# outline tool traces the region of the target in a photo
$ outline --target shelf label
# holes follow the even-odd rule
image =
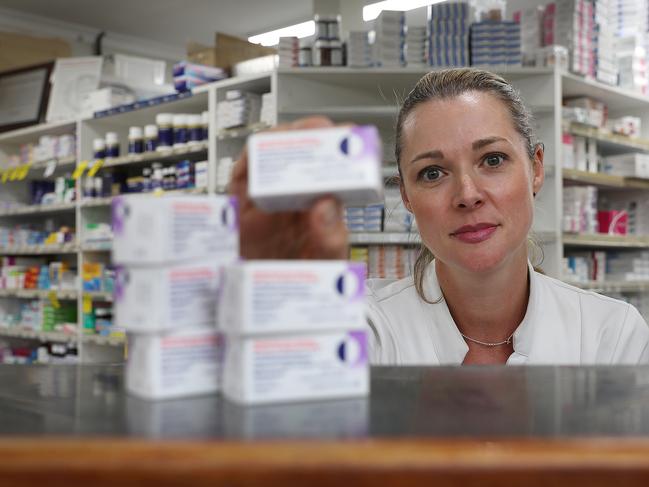
[[[20,167],[17,174],[17,180],[21,181],[25,179],[27,176],[31,167],[31,162]]]
[[[72,175],[72,180],[77,180],[81,177],[88,165],[88,161],[80,161]]]
[[[1,180],[4,185],[7,181],[8,180],[11,169],[7,169],[2,172]]]
[[[47,178],[51,177],[54,173],[57,167],[58,161],[57,159],[50,159],[46,164],[45,170],[43,174],[43,177]]]
[[[99,170],[100,170],[103,165],[104,161],[103,159],[96,159],[91,165],[87,173],[88,178],[89,177],[94,177]]]
[[[53,307],[57,309],[61,307],[60,303],[58,299],[56,291],[51,291],[48,293],[48,297]]]
[[[17,177],[17,175],[20,170],[20,166],[12,168],[11,167],[9,174],[9,181],[15,181]]]
[[[92,312],[92,299],[90,295],[85,295],[83,296],[82,305],[82,312],[85,314],[91,314]]]

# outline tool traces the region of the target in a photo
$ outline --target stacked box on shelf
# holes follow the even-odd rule
[[[411,274],[418,250],[399,245],[372,245],[368,247],[368,274],[370,278],[377,278],[400,279],[404,278]]]
[[[536,59],[538,50],[543,46],[543,7],[537,6],[514,12],[513,17],[514,21],[520,24],[521,46],[521,60],[523,65],[528,66],[534,66],[537,64]]]
[[[602,159],[602,172],[618,176],[644,178],[649,178],[649,154],[641,153],[630,153],[616,156],[609,156]]]
[[[473,10],[467,2],[443,2],[428,6],[428,61],[431,66],[440,67],[458,67],[470,65],[469,52],[469,28],[473,18]]]
[[[643,94],[649,93],[649,71],[647,65],[647,50],[646,45],[648,37],[645,32],[617,38],[616,45],[616,50],[617,64],[619,75],[619,86],[623,88]]]
[[[261,101],[260,122],[265,125],[270,126],[274,125],[275,122],[276,104],[275,98],[272,92],[262,94]]]
[[[239,90],[230,90],[225,93],[225,100],[219,102],[217,106],[216,121],[218,130],[249,126],[259,122],[261,110],[261,95],[256,93],[246,92]]]
[[[363,207],[347,207],[345,210],[345,220],[348,230],[352,232],[379,232],[382,230],[383,222],[383,205],[370,205]]]
[[[471,64],[481,66],[498,66],[502,67],[511,66],[520,66],[522,61],[521,52],[521,29],[520,24],[513,22],[503,22],[487,21],[473,23],[470,30],[471,34]]]
[[[406,44],[406,64],[410,67],[423,67],[427,66],[427,26],[413,26],[407,25]]]
[[[649,236],[649,202],[646,191],[640,190],[627,190],[623,192],[608,192],[605,197],[601,197],[600,207],[605,210],[614,211],[618,213],[625,212],[624,216],[627,223],[627,233],[639,236]]]
[[[368,31],[349,31],[346,47],[347,51],[347,65],[351,67],[368,67],[372,66],[374,62],[373,55],[373,49],[370,43]]]
[[[386,232],[398,232],[396,233],[416,231],[416,223],[413,214],[405,208],[399,189],[394,187],[390,187],[385,189],[385,212],[383,230]]]
[[[569,67],[571,71],[580,74],[594,77],[596,73],[595,50],[593,41],[595,32],[594,5],[588,0],[557,0],[546,6],[543,18],[543,40],[545,46],[557,44],[567,47],[570,55]]]
[[[562,273],[562,278],[569,281],[576,282],[604,282],[609,278],[606,274],[607,257],[607,253],[602,251],[595,251],[593,252],[572,252],[564,257],[563,261],[564,265]]]
[[[126,371],[126,387],[134,394],[153,399],[175,397],[213,392],[219,389],[222,341],[216,329],[216,310],[222,267],[238,259],[238,229],[236,200],[225,196],[183,196],[155,198],[140,195],[113,199],[113,261],[118,265],[115,288],[115,322],[129,332],[129,353]]]
[[[294,36],[289,37],[280,37],[278,45],[279,63],[279,68],[284,68],[297,67],[299,59],[299,39]]]
[[[186,61],[182,61],[173,65],[173,76],[175,89],[180,92],[189,91],[194,88],[212,82],[227,78],[227,73],[221,68],[193,63]]]
[[[615,43],[616,43],[614,26],[611,22],[611,17],[614,15],[611,7],[612,3],[611,0],[594,0],[595,29],[594,34],[594,42],[596,66],[596,79],[604,83],[615,86],[618,84],[618,65],[616,55]]]
[[[597,205],[598,192],[596,187],[590,186],[579,187],[563,187],[563,209],[562,228],[564,232],[593,234],[598,232]]]
[[[406,64],[405,52],[406,33],[405,14],[403,11],[393,11],[383,10],[376,19],[374,25],[375,36],[374,43],[374,53],[377,66],[388,67],[400,67]]]
[[[622,281],[649,281],[649,251],[627,251],[625,252],[611,252],[607,253],[606,270],[606,280],[615,282]]]

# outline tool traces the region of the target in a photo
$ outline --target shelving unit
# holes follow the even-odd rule
[[[208,161],[208,188],[194,192],[213,194],[222,192],[226,186],[216,180],[222,158],[236,159],[250,134],[263,129],[264,125],[217,131],[215,117],[217,105],[224,99],[226,90],[237,89],[263,94],[271,91],[276,107],[275,122],[283,122],[314,114],[326,115],[337,120],[377,125],[385,144],[383,174],[387,181],[398,175],[393,153],[394,125],[399,103],[427,69],[290,68],[262,74],[224,80],[195,90],[194,95],[165,104],[112,116],[42,125],[0,135],[0,170],[4,156],[15,151],[20,144],[34,141],[41,135],[77,132],[77,158],[57,161],[58,170],[70,170],[77,161],[88,161],[92,155],[92,139],[113,130],[125,141],[129,126],[152,123],[157,113],[195,113],[206,109],[210,114],[210,139],[206,143],[185,149],[105,160],[99,171],[133,169],[154,161],[172,162],[184,159]],[[610,154],[639,150],[649,152],[649,100],[645,97],[551,68],[515,68],[499,72],[517,88],[535,116],[538,136],[546,145],[546,182],[537,198],[533,234],[543,247],[545,273],[560,278],[565,249],[649,249],[649,237],[563,234],[561,222],[563,200],[562,191],[565,185],[594,185],[604,190],[649,189],[649,181],[566,169],[561,168],[563,122],[561,116],[562,97],[576,95],[593,96],[607,103],[610,116],[634,115],[642,117],[644,133],[637,139],[608,134],[600,130],[573,124],[569,132],[597,140],[603,150]],[[111,240],[87,242],[82,231],[86,223],[108,221],[111,197],[98,198],[79,198],[75,203],[49,207],[2,209],[0,219],[19,217],[40,218],[62,215],[75,216],[78,242],[61,246],[41,246],[0,249],[1,255],[66,255],[76,257],[78,269],[86,262],[110,262]],[[113,297],[107,293],[87,293],[78,288],[73,294],[58,296],[59,299],[76,299],[79,311],[77,340],[81,361],[111,361],[120,357],[123,339],[83,334],[81,319],[82,300],[110,302]],[[422,241],[417,233],[362,232],[349,234],[350,244],[354,246],[390,245],[416,247]],[[624,282],[620,283],[575,283],[580,287],[605,292],[649,292],[649,282]],[[6,300],[27,299],[30,295],[5,291],[0,298]],[[45,168],[48,160],[31,165],[30,175],[39,176],[37,169]],[[50,295],[39,292],[32,294],[35,298],[47,299]],[[35,333],[34,340],[55,336]],[[16,191],[11,196],[18,202],[23,193]],[[17,188],[26,182],[6,183]],[[70,339],[59,335],[55,339]]]

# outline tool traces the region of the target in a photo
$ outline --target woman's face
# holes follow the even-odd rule
[[[533,217],[533,193],[538,192],[543,182],[543,151],[537,150],[534,163],[530,162],[522,136],[516,131],[505,104],[494,96],[480,92],[467,92],[453,99],[428,101],[417,106],[404,121],[402,136],[403,143],[400,166],[403,178],[402,195],[406,207],[414,213],[424,243],[442,264],[461,270],[473,272],[488,272],[504,265],[515,256],[526,258],[526,241]]]

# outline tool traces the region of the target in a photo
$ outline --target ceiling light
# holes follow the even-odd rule
[[[248,38],[249,42],[266,46],[273,46],[279,44],[279,37],[287,37],[294,36],[300,38],[310,36],[315,34],[315,22],[311,20],[279,29],[256,35]]]
[[[425,6],[440,3],[445,0],[386,0],[366,5],[363,9],[363,21],[370,21],[376,19],[382,10],[387,10],[406,11]]]

